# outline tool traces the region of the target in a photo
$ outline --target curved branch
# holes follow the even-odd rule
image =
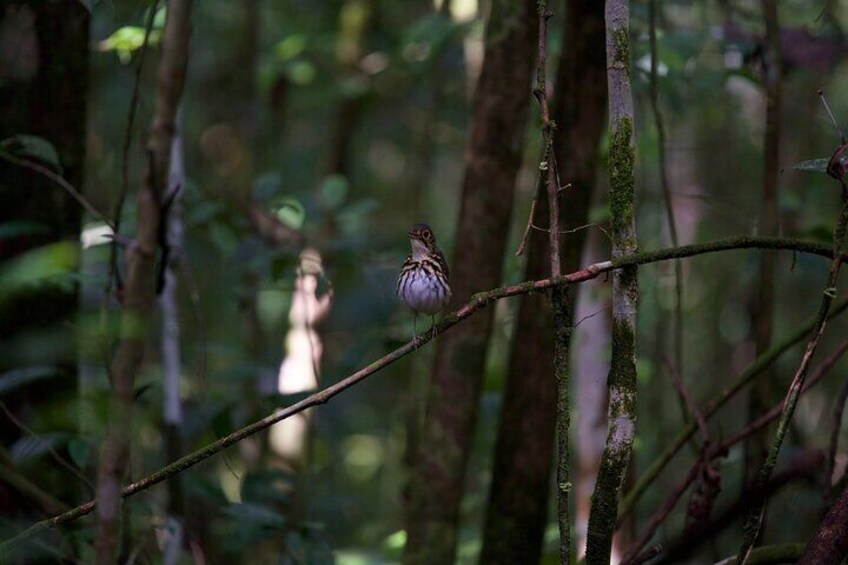
[[[326,403],[335,396],[419,348],[445,331],[485,308],[496,300],[546,290],[553,287],[574,284],[594,279],[600,275],[622,267],[641,265],[736,249],[774,249],[798,251],[829,258],[834,251],[829,246],[785,238],[738,237],[636,254],[593,264],[567,275],[506,286],[475,294],[470,301],[442,320],[433,329],[342,380],[290,406],[265,417],[187,455],[140,480],[123,488],[120,496],[127,498],[151,487],[191,467],[248,437],[309,408]],[[13,546],[41,531],[67,523],[92,512],[96,506],[93,500],[38,523],[0,544],[0,558]]]

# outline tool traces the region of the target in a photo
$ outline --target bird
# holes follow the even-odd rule
[[[452,294],[449,282],[450,271],[443,254],[436,244],[436,239],[430,226],[424,223],[417,223],[411,227],[407,235],[410,241],[412,252],[406,259],[397,280],[396,295],[402,301],[413,311],[413,339],[418,340],[415,327],[418,313],[429,314],[435,329],[435,315],[443,310],[449,302]]]

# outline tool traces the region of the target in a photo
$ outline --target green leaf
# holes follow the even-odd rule
[[[59,375],[59,368],[54,366],[36,366],[10,370],[0,374],[0,396],[8,393],[27,384],[40,380],[57,376]]]
[[[298,60],[293,62],[287,66],[286,71],[288,76],[292,82],[298,85],[306,85],[312,82],[315,78],[317,74],[317,70],[313,64],[307,61]]]
[[[36,160],[50,167],[60,173],[62,170],[59,155],[52,143],[44,138],[32,135],[23,134],[19,134],[0,141],[0,149],[13,155]]]
[[[304,206],[295,198],[283,198],[277,203],[278,207],[275,212],[278,219],[285,225],[293,229],[298,230],[303,226],[306,214]]]
[[[333,174],[324,179],[319,189],[321,202],[326,208],[333,209],[337,208],[345,201],[349,188],[348,182],[344,175],[338,174]]]
[[[37,284],[56,282],[63,276],[74,271],[78,263],[79,253],[78,245],[72,242],[59,242],[29,251],[6,263],[0,271],[0,304],[22,288]]]
[[[300,54],[305,49],[307,41],[306,35],[302,34],[293,34],[278,42],[274,47],[274,55],[280,60],[285,61],[293,58]]]
[[[144,43],[145,33],[145,28],[136,26],[126,26],[117,29],[107,38],[99,42],[97,46],[100,51],[115,51],[119,58],[121,63],[125,64],[129,63],[132,53],[142,47]],[[149,44],[154,45],[158,43],[161,37],[161,30],[157,29],[152,29],[149,38]]]
[[[167,13],[167,9],[165,6],[161,6],[154,17],[153,26],[153,30],[160,30],[164,29],[166,18]]]

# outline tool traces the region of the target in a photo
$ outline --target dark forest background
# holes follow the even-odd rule
[[[169,281],[149,312],[142,363],[134,381],[127,484],[380,358],[413,337],[412,315],[395,297],[395,280],[409,248],[406,232],[415,222],[429,222],[453,269],[454,308],[488,288],[546,277],[547,209],[538,211],[527,254],[516,256],[537,184],[542,142],[532,84],[536,62],[536,3],[492,0],[204,0],[193,5],[187,66],[166,193],[180,187],[162,222],[179,235],[170,248]],[[118,550],[122,562],[217,563],[380,563],[401,561],[409,530],[425,545],[443,546],[456,562],[560,562],[554,491],[552,344],[547,297],[504,299],[326,404],[247,439],[124,503]],[[0,538],[94,498],[99,452],[109,429],[110,364],[118,342],[126,250],[141,227],[135,201],[152,161],[148,151],[166,12],[142,1],[7,0],[0,9]],[[830,246],[841,202],[839,184],[821,172],[793,169],[800,161],[829,158],[841,141],[816,92],[823,88],[837,122],[848,127],[847,3],[795,0],[777,3],[777,51],[766,42],[765,1],[631,2],[630,64],[635,112],[637,233],[640,251],[738,236],[779,236]],[[714,397],[769,348],[797,332],[818,309],[828,261],[796,251],[767,252],[741,249],[680,260],[681,310],[673,261],[639,267],[637,434],[625,494],[693,416],[672,382],[678,378],[700,406]],[[603,2],[570,0],[548,3],[548,81],[562,186],[563,273],[610,257]],[[802,396],[781,452],[759,543],[768,546],[809,541],[836,496],[826,469],[848,364],[837,359],[818,384]],[[603,276],[574,287],[571,343],[572,513],[576,552],[582,555],[592,487],[606,433],[611,284]],[[748,495],[774,430],[774,423],[717,459],[720,486],[713,494],[685,494],[650,543],[665,540],[671,562],[715,562],[738,551]],[[720,442],[781,401],[803,354],[806,334],[709,420],[709,437]],[[22,541],[10,555],[14,562],[92,562],[96,527],[94,514]],[[620,526],[613,550],[619,558],[698,457],[702,439],[696,435],[659,475]],[[431,435],[429,395],[435,374],[461,375],[469,388],[457,389],[460,456]],[[418,505],[424,465],[457,459],[458,477],[439,494],[457,507],[446,541],[416,521],[444,518]],[[846,320],[832,319],[812,365],[845,348]],[[694,518],[715,526],[698,541],[674,545]],[[843,425],[831,475],[838,484],[848,462]],[[493,499],[515,512],[517,524],[500,523]],[[779,91],[771,128],[767,128],[767,105]],[[692,500],[710,500],[705,516],[691,509]],[[105,236],[118,219],[118,246]],[[671,235],[665,191],[677,229]],[[461,206],[473,220],[459,222]],[[651,36],[657,40],[652,73]],[[419,315],[418,333],[430,325]]]

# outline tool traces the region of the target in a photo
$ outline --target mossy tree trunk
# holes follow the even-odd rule
[[[593,496],[588,529],[586,563],[609,563],[619,499],[631,457],[634,442],[637,392],[636,365],[636,314],[638,298],[638,280],[636,267],[626,267],[613,272],[613,307],[611,363],[608,377],[609,397],[609,430]],[[631,67],[628,2],[624,0],[608,0],[605,7],[610,146],[609,169],[609,200],[612,234],[612,259],[636,253],[638,248],[634,220],[634,166],[635,156],[633,104],[630,83]]]
[[[486,33],[485,59],[473,101],[474,114],[466,150],[464,179],[452,268],[453,307],[465,301],[474,293],[498,284],[501,280],[503,259],[511,214],[515,182],[521,159],[529,101],[530,83],[537,23],[536,4],[533,0],[518,2],[493,1]],[[439,338],[432,370],[424,420],[410,475],[405,563],[453,563],[456,546],[460,503],[483,380],[493,312],[489,311]]]

